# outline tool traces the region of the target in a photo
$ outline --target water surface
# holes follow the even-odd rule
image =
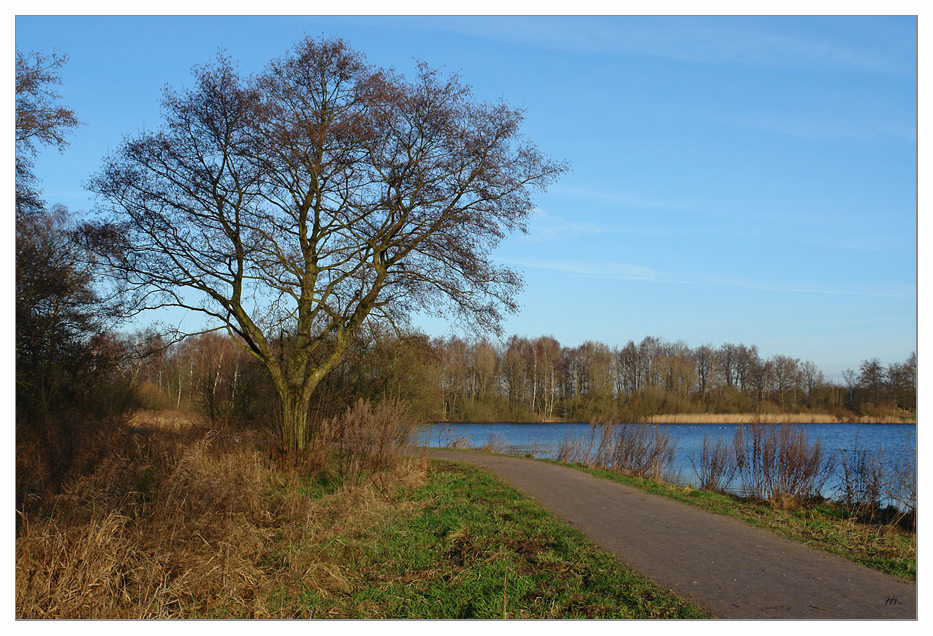
[[[456,444],[470,448],[479,448],[488,445],[501,452],[555,460],[562,441],[583,440],[594,434],[593,426],[586,423],[492,423],[488,424],[444,423],[428,425],[418,432],[415,443],[422,446],[438,448]],[[806,432],[811,442],[820,442],[825,453],[850,453],[855,449],[872,452],[882,450],[888,465],[916,457],[916,424],[800,424],[795,425]],[[731,445],[735,430],[741,425],[731,424],[658,424],[658,428],[670,434],[676,447],[673,465],[667,479],[675,483],[696,485],[696,473],[691,460],[698,457],[705,436],[714,440],[721,437]],[[838,474],[824,488],[824,496],[832,496],[838,488]]]

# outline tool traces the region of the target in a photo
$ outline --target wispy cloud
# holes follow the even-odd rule
[[[674,282],[664,273],[641,266],[626,263],[601,261],[526,259],[500,259],[511,265],[522,267],[530,267],[558,272],[569,275],[598,278],[662,282]]]
[[[824,294],[833,295],[912,299],[916,299],[916,294],[895,290],[890,291],[829,289],[810,286],[789,284],[785,285],[765,284],[739,280],[711,279],[704,280],[698,279],[694,281],[682,281],[690,284],[725,287],[735,287],[762,291],[782,293]]]
[[[804,285],[782,284],[766,284],[738,279],[728,279],[698,275],[678,275],[634,264],[614,261],[596,260],[590,261],[574,260],[522,259],[501,259],[507,264],[518,267],[542,269],[571,276],[601,279],[713,287],[738,288],[780,293],[796,293],[912,299],[916,299],[916,294],[898,290],[889,291],[828,289]]]
[[[589,236],[604,236],[610,234],[639,235],[671,235],[696,234],[697,230],[669,224],[665,225],[655,224],[640,228],[633,225],[623,225],[616,223],[598,223],[591,221],[576,221],[560,216],[552,214],[537,208],[528,225],[528,233],[519,237],[520,242],[531,243],[543,243],[557,241],[562,241]],[[635,206],[644,208],[649,204]],[[566,190],[561,194],[567,194]]]
[[[893,137],[911,142],[916,142],[916,127],[908,123],[871,121],[863,119],[859,121],[839,117],[838,113],[833,117],[795,117],[784,114],[760,114],[753,116],[725,116],[721,113],[705,115],[708,119],[737,126],[810,140],[829,141],[848,139],[862,141],[873,141],[886,137]]]
[[[607,203],[627,208],[641,209],[662,212],[693,212],[701,208],[715,209],[715,205],[695,200],[690,201],[659,195],[620,190],[610,187],[576,186],[559,183],[549,189],[550,193],[573,197],[603,203]]]
[[[457,17],[425,18],[412,22],[424,28],[440,29],[502,41],[519,42],[543,48],[602,54],[632,54],[675,59],[691,63],[810,69],[829,68],[845,68],[880,73],[904,75],[914,72],[903,63],[911,60],[911,51],[903,40],[901,29],[887,35],[883,29],[872,29],[874,39],[853,42],[834,39],[828,29],[818,27],[833,19],[808,17],[626,16],[583,17],[579,16],[463,16]],[[862,20],[868,26],[869,17]]]
[[[521,240],[534,243],[555,241],[582,236],[607,233],[607,229],[592,222],[584,222],[572,221],[562,217],[552,215],[538,208],[534,214],[529,225],[528,232]]]

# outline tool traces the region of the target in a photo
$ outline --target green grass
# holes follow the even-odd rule
[[[830,504],[807,506],[791,510],[776,509],[766,503],[753,501],[727,494],[713,492],[640,478],[633,478],[615,472],[576,465],[564,464],[598,477],[631,485],[649,493],[663,496],[696,506],[715,513],[733,517],[788,538],[866,566],[904,578],[915,580],[917,571],[916,559],[917,535],[889,525],[870,525],[847,518],[840,507]]]
[[[590,618],[704,618],[708,615],[665,589],[635,573],[587,541],[580,532],[546,512],[542,507],[483,471],[467,465],[432,461],[427,484],[403,497],[414,508],[408,513],[394,515],[363,533],[339,537],[326,546],[339,566],[342,583],[328,588],[279,590],[284,605],[298,606],[296,614],[309,617],[415,619]]]

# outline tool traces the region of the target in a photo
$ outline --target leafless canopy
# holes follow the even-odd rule
[[[516,311],[515,295],[523,283],[516,272],[491,262],[490,251],[507,232],[522,230],[533,205],[531,197],[567,169],[546,157],[520,135],[522,112],[501,103],[479,103],[456,76],[446,77],[422,64],[413,81],[371,66],[343,42],[306,39],[256,77],[243,79],[226,56],[195,70],[195,87],[181,92],[165,90],[163,129],[127,140],[93,180],[92,187],[115,214],[113,221],[123,227],[125,244],[110,253],[112,265],[148,307],[177,306],[202,311],[240,336],[267,365],[276,357],[273,340],[285,334],[295,355],[284,370],[290,385],[324,374],[340,356],[350,335],[371,315],[400,320],[415,310],[442,311],[478,328],[497,330],[504,313]],[[328,355],[310,355],[327,341]]]
[[[67,57],[54,52],[50,56],[39,52],[24,53],[17,49],[15,86],[16,98],[16,209],[18,218],[37,213],[44,207],[38,191],[37,179],[33,172],[33,163],[37,150],[37,145],[57,147],[60,152],[68,145],[67,134],[80,125],[75,112],[58,103],[60,96],[54,88],[62,83],[58,72],[67,61]]]

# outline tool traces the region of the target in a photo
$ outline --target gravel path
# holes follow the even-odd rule
[[[852,563],[723,516],[558,465],[526,459],[443,449],[416,449],[429,457],[471,463],[494,473],[585,533],[592,541],[644,575],[723,619],[916,619],[916,584]]]

